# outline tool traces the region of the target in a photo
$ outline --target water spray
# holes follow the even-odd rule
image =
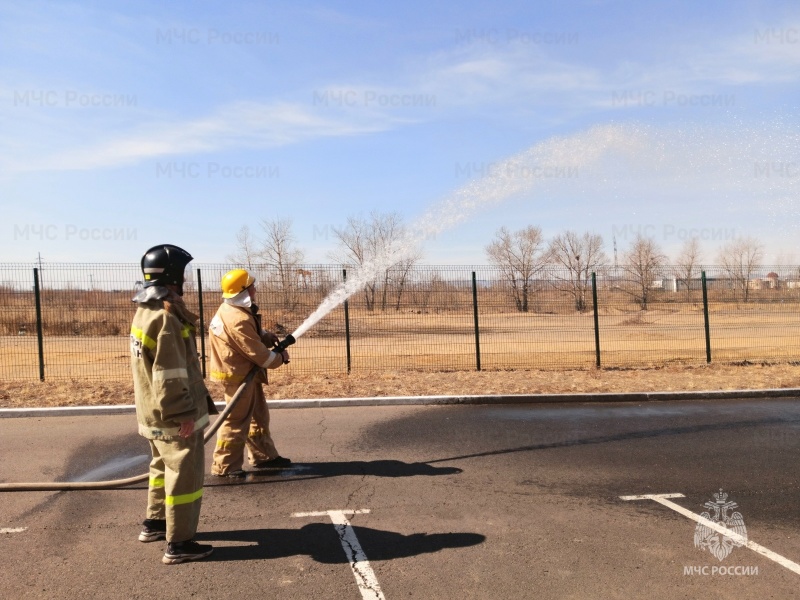
[[[424,241],[467,220],[478,211],[547,184],[546,177],[532,177],[528,174],[555,172],[568,166],[576,171],[585,169],[604,157],[610,149],[623,148],[635,155],[645,139],[639,133],[623,127],[610,125],[594,127],[582,134],[564,137],[555,137],[535,145],[527,150],[497,163],[488,176],[473,180],[452,192],[441,201],[430,207],[394,240],[375,255],[357,267],[354,273],[336,287],[291,335],[292,343],[326,315],[386,269],[412,256]]]

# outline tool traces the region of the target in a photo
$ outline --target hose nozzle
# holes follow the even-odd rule
[[[296,343],[296,340],[292,334],[288,334],[284,340],[280,341],[274,346],[273,350],[279,353],[284,351],[290,346]]]

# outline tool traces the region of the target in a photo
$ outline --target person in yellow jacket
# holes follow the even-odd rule
[[[211,469],[211,475],[240,478],[246,475],[243,469],[244,452],[247,448],[250,463],[257,469],[288,467],[292,462],[278,453],[269,430],[270,417],[262,385],[267,382],[266,369],[277,368],[289,360],[287,351],[275,352],[269,349],[278,342],[278,336],[262,329],[256,299],[255,279],[244,269],[234,269],[225,274],[221,282],[223,302],[209,325],[211,379],[223,383],[225,402],[229,402],[252,367],[261,367],[260,371],[219,429]]]
[[[197,316],[190,312],[183,301],[184,270],[193,257],[188,252],[176,246],[165,244],[148,249],[141,261],[145,287],[132,299],[138,305],[131,327],[131,360],[139,434],[149,441],[152,455],[146,516],[139,538],[142,542],[167,541],[167,550],[162,560],[166,565],[201,559],[212,553],[212,546],[197,543],[193,540],[198,527],[204,479],[204,448],[203,429],[209,424],[209,412],[217,413],[202,377],[194,335]]]

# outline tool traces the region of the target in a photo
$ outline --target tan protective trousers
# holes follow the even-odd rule
[[[248,449],[248,457],[251,464],[279,457],[269,430],[270,417],[261,383],[254,383],[249,385],[233,410],[222,424],[217,433],[217,440],[210,472],[215,475],[223,475],[242,468],[244,460],[244,449]],[[224,397],[227,404],[239,388],[238,382],[224,385]]]
[[[156,440],[149,440],[152,454],[150,466],[147,519],[166,519],[166,541],[171,542],[181,542],[190,540],[195,536],[198,526],[204,482],[204,449],[203,430],[194,432],[189,438],[174,441]]]

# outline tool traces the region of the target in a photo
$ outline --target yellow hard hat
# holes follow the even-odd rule
[[[221,281],[221,285],[223,298],[231,298],[242,292],[253,284],[255,280],[245,269],[233,269],[225,274]]]

